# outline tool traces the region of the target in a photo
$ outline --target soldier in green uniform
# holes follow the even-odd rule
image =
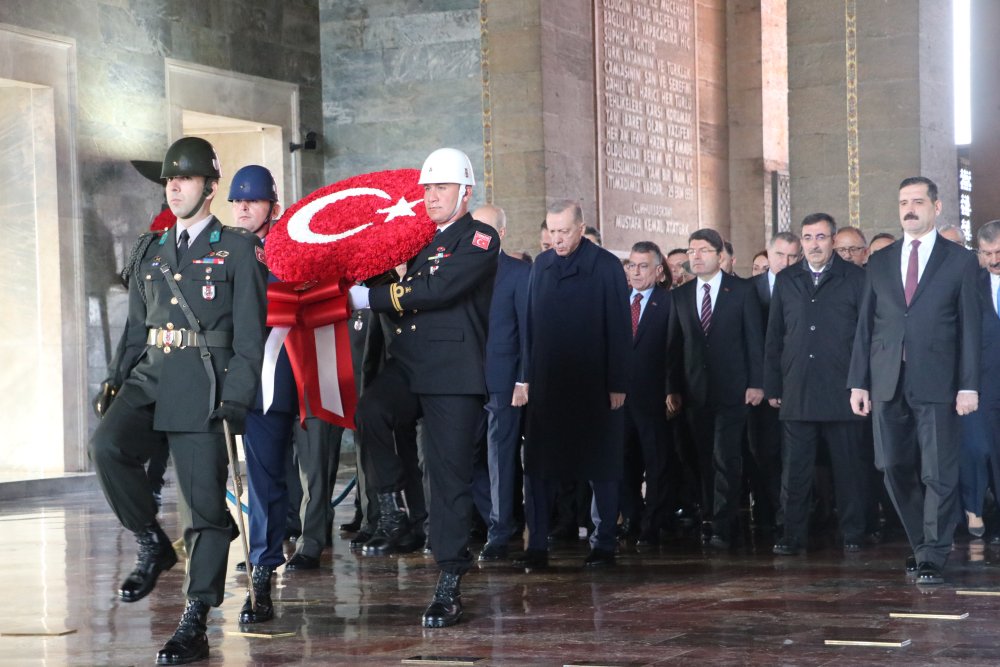
[[[209,211],[218,187],[219,163],[211,144],[197,137],[184,137],[168,148],[162,170],[168,204],[179,222],[147,247],[130,283],[127,343],[123,354],[124,382],[91,439],[90,451],[102,489],[121,523],[135,533],[139,548],[135,568],[118,591],[125,603],[140,600],[152,590],[160,573],[177,564],[171,542],[156,521],[156,506],[143,465],[161,447],[168,446],[176,469],[180,516],[190,565],[183,585],[188,603],[176,632],[157,655],[157,665],[184,664],[207,658],[206,620],[209,609],[222,603],[229,544],[237,533],[226,503],[227,456],[222,420],[228,421],[234,433],[243,433],[247,408],[254,399],[263,358],[266,270],[262,245],[256,236],[240,228],[223,226]]]

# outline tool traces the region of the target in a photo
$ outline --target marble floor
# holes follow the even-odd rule
[[[908,580],[902,568],[907,549],[899,538],[848,556],[831,546],[796,557],[773,557],[766,539],[752,540],[733,554],[705,554],[693,535],[649,551],[623,544],[616,568],[582,571],[585,543],[558,546],[548,571],[527,574],[500,563],[475,569],[462,581],[466,614],[460,626],[426,631],[418,623],[437,576],[431,559],[421,554],[373,559],[350,552],[347,539],[335,535],[333,547],[324,554],[320,571],[278,574],[275,579],[276,619],[256,628],[263,636],[241,635],[236,620],[245,590],[245,577],[231,568],[225,603],[210,614],[211,665],[398,665],[416,656],[469,659],[446,664],[528,665],[998,665],[1000,660],[1000,550],[960,537],[946,572],[949,584],[922,590]],[[183,567],[165,573],[153,594],[138,603],[124,604],[115,597],[116,585],[130,571],[135,551],[132,536],[120,528],[97,490],[0,503],[0,578],[4,594],[0,612],[0,665],[150,665],[160,645],[173,631],[182,606]],[[858,640],[909,644],[902,647],[825,645],[826,640]],[[163,524],[176,537],[176,512],[168,486]],[[892,618],[893,613],[954,615],[959,619]],[[231,566],[243,558],[237,541],[230,552]]]

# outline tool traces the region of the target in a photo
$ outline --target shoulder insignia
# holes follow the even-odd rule
[[[168,235],[168,230],[164,230],[160,235],[159,241],[158,244],[162,246],[163,245],[164,245]]]
[[[474,236],[472,240],[472,245],[485,250],[489,249],[490,244],[491,240],[490,236],[482,232],[477,231]]]
[[[217,230],[213,230],[209,238],[209,242],[213,244],[219,242],[221,238],[221,234],[220,230],[216,229]]]

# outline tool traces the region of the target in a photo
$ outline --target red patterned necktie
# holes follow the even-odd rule
[[[708,334],[711,324],[712,311],[711,300],[711,287],[708,283],[703,286],[704,292],[701,307],[700,320],[702,328],[705,334]]]
[[[637,293],[633,298],[631,305],[631,316],[633,339],[636,335],[641,311],[640,303],[643,297],[642,293]]]
[[[919,260],[918,249],[921,242],[918,240],[911,241],[911,250],[908,262],[904,289],[906,305],[909,306],[917,289]]]

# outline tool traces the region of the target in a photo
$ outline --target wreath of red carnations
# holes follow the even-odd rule
[[[432,239],[436,227],[426,214],[423,203],[423,187],[418,184],[419,169],[399,169],[358,175],[318,189],[289,208],[271,230],[266,239],[266,256],[269,270],[284,282],[314,281],[343,278],[362,281],[387,271],[412,257]]]
[[[155,217],[150,224],[149,231],[156,232],[166,230],[173,226],[178,221],[176,217],[169,208],[164,207]]]

